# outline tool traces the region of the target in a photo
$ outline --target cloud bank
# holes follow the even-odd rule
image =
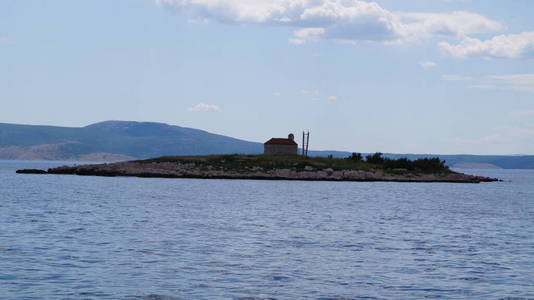
[[[438,44],[443,51],[451,56],[458,58],[511,58],[515,59],[526,58],[534,58],[534,31],[518,34],[502,35],[496,36],[491,39],[484,41],[478,39],[465,37],[462,42],[456,45],[452,45],[446,42]]]
[[[327,39],[348,43],[371,42],[378,42],[388,44],[400,44],[414,42],[436,37],[463,39],[472,34],[489,33],[505,29],[503,25],[498,22],[474,13],[464,12],[442,13],[402,13],[389,11],[376,3],[358,0],[204,0],[153,0],[158,4],[172,7],[188,14],[197,19],[227,23],[252,24],[271,26],[287,26],[295,29],[294,34],[289,40],[292,44],[302,44],[307,42]]]

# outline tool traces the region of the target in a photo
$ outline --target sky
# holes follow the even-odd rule
[[[81,1],[2,0],[0,4],[0,122],[79,127],[106,120],[151,121],[201,129],[246,140],[263,142],[272,137],[284,137],[292,131],[299,138],[303,130],[310,131],[310,149],[364,152],[459,154],[534,154],[534,0],[383,0],[379,1],[341,0],[104,0]]]

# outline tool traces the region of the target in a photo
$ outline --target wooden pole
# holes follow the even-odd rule
[[[302,156],[305,156],[305,133],[303,130],[302,137]]]
[[[306,157],[308,157],[309,142],[309,130],[307,134],[306,150]]]

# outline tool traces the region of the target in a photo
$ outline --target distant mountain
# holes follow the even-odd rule
[[[64,127],[6,124],[0,123],[0,159],[24,159],[100,161],[115,161],[147,158],[172,155],[197,155],[220,154],[259,154],[263,152],[263,144],[241,140],[196,129],[151,122],[113,121],[106,121],[83,127]],[[534,156],[509,156],[463,155],[409,154],[383,154],[387,157],[394,158],[406,157],[412,159],[438,156],[450,166],[475,168],[480,167],[491,167],[515,169],[534,169]],[[351,153],[340,151],[310,151],[310,156],[321,156],[346,157]]]
[[[106,121],[79,128],[7,124],[0,124],[0,159],[54,159],[79,160],[85,157],[92,157],[98,160],[109,160],[109,158],[117,158],[112,160],[122,160],[130,158],[146,158],[169,155],[196,155],[242,153],[247,154],[260,153],[264,150],[262,143],[256,143],[219,135],[196,129],[150,122],[110,121]]]

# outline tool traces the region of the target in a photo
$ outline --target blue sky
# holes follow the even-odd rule
[[[2,0],[0,6],[0,122],[11,123],[81,126],[105,120],[155,121],[196,128],[258,142],[307,130],[311,131],[310,148],[370,152],[423,153],[534,154],[534,3],[530,0],[385,0],[376,2],[353,0],[108,0],[80,1]]]

